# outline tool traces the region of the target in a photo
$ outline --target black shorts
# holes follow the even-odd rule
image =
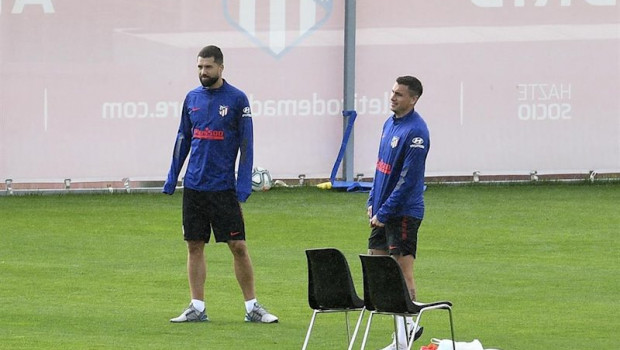
[[[388,220],[383,227],[374,227],[371,232],[368,244],[369,249],[389,251],[390,255],[411,255],[416,259],[418,230],[423,220],[411,217],[404,216]]]
[[[208,192],[200,191],[184,188],[183,197],[183,232],[185,240],[198,240],[209,243],[212,229],[217,242],[226,242],[230,240],[245,240],[245,230],[243,217],[241,208],[234,190]]]

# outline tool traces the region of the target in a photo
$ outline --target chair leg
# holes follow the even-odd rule
[[[360,315],[358,318],[354,332],[352,337],[349,342],[348,350],[352,350],[358,331],[363,319],[363,316],[365,312],[365,308],[362,308]]]
[[[452,348],[454,350],[456,350],[456,347],[454,337],[454,333],[453,320],[451,308],[447,308],[449,314],[450,328],[451,332]],[[421,319],[422,314],[425,310],[421,310],[416,319],[416,325],[419,325],[419,323]],[[413,337],[408,345],[408,350],[411,350],[414,342],[414,341]]]
[[[369,315],[369,317],[366,328],[362,343],[361,348],[361,350],[364,350],[366,345],[367,339],[368,337],[371,324],[374,313],[374,312],[371,311]]]
[[[404,327],[403,328],[405,331],[405,335],[406,343],[407,345],[414,340],[410,337],[410,330],[408,329],[407,322],[407,316],[401,316],[402,318],[403,323]]]
[[[410,340],[408,344],[407,350],[411,350],[413,346],[413,344],[415,340],[415,331],[414,331]],[[418,327],[419,326],[423,310],[421,310],[418,314],[415,321],[414,327]]]
[[[308,342],[312,331],[316,316],[318,312],[316,311],[318,310],[314,310],[310,323],[302,348],[302,350],[305,350],[307,347]]]
[[[348,311],[344,311],[345,317],[345,321],[347,333],[347,345],[350,341],[350,329],[349,322]]]
[[[456,350],[455,339],[454,335],[453,318],[451,308],[448,308],[450,322],[451,332],[451,336],[453,348],[453,350]]]
[[[396,350],[399,350],[399,343],[398,338],[399,340],[398,323],[398,316],[394,315],[393,317],[394,329],[394,338],[396,346]]]

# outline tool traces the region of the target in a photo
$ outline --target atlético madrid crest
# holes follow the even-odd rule
[[[255,44],[266,50],[275,57],[280,57],[297,45],[306,37],[310,35],[327,21],[332,11],[332,0],[223,0],[223,6],[226,19],[239,30],[247,34]]]
[[[228,111],[228,106],[220,105],[219,108],[219,112],[220,116],[225,117],[227,115]]]
[[[398,136],[394,136],[392,139],[390,145],[391,143],[391,148],[396,148],[398,145],[399,138]]]

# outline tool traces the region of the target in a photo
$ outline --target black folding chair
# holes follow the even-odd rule
[[[316,317],[320,313],[325,313],[344,312],[347,332],[347,338],[349,349],[351,349],[357,335],[364,313],[364,302],[357,294],[352,279],[348,263],[342,252],[334,248],[321,248],[319,249],[310,249],[306,250],[307,261],[308,265],[308,300],[310,308],[314,310],[302,349],[306,349],[309,341]],[[352,311],[361,311],[352,337],[350,335],[350,331],[348,313]]]
[[[454,331],[452,313],[452,303],[448,301],[443,301],[427,303],[420,303],[412,301],[400,266],[396,260],[390,256],[384,255],[360,255],[363,273],[364,301],[366,309],[370,312],[361,348],[365,348],[372,321],[374,315],[379,314],[391,315],[394,319],[395,336],[398,340],[398,327],[395,316],[416,317],[415,325],[419,325],[423,312],[437,309],[448,310],[450,322],[451,337],[453,344],[453,350],[457,350],[454,341]],[[408,350],[412,349],[414,339],[410,339],[407,333]]]

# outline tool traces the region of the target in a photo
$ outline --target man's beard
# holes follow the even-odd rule
[[[219,79],[219,77],[213,77],[209,78],[205,77],[201,77],[200,80],[203,87],[207,87],[207,88],[215,84]]]

